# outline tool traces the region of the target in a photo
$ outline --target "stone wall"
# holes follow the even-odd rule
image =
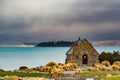
[[[70,61],[73,62],[77,63],[79,67],[80,66],[87,65],[91,65],[95,63],[99,63],[98,59],[99,55],[98,53],[89,42],[85,39],[84,40],[80,42],[78,41],[76,41],[73,45],[73,52],[70,54],[65,54],[67,55],[66,62],[66,63]]]

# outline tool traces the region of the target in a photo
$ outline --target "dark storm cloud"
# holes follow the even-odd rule
[[[98,40],[115,39],[119,39],[120,36],[116,34],[120,34],[120,28],[119,30],[120,20],[120,11],[119,9],[120,5],[120,1],[118,0],[99,0],[101,1],[94,0],[88,1],[90,0],[33,0],[18,0],[20,1],[12,0],[0,0],[0,42],[3,43],[10,43],[29,42],[37,42],[41,41],[58,40],[71,40],[76,37],[81,36],[84,38],[88,38],[92,40]],[[112,36],[108,37],[106,37],[110,35]],[[116,37],[113,35],[117,35]]]
[[[79,15],[78,17],[72,19],[74,20],[71,21],[70,22],[74,21],[77,22],[75,21],[80,22],[90,23],[94,23],[107,22],[118,22],[119,24],[120,20],[120,10],[118,9],[114,9],[112,10],[108,10],[99,12],[89,15],[85,14],[87,15],[81,15],[83,16]]]
[[[113,40],[120,40],[119,30],[115,32],[103,33],[95,35],[93,35],[89,38],[92,40],[106,40],[104,39]],[[104,38],[101,38],[102,36]],[[100,35],[101,37],[99,37]]]

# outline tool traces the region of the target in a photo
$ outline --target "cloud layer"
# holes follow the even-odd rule
[[[116,39],[120,39],[120,12],[119,8],[120,6],[120,1],[118,0],[102,0],[98,1],[96,0],[65,0],[0,0],[0,43],[12,43],[31,42],[36,42],[54,40],[73,40],[77,37],[80,36],[84,38],[87,38],[91,40],[99,40]]]

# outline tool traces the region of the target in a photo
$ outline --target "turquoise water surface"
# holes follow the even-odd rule
[[[4,69],[5,70],[12,70],[17,69],[21,66],[35,67],[39,66],[44,65],[48,62],[50,61],[54,61],[58,63],[63,63],[65,62],[66,54],[65,54],[69,49],[71,47],[0,47],[0,68]],[[111,46],[104,46],[100,47],[95,47],[98,52],[100,53],[104,51],[109,52],[113,52],[113,50],[116,51],[120,51],[120,47],[118,46],[115,47]]]

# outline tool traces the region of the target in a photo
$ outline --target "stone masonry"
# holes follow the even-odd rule
[[[72,62],[76,63],[77,64],[79,65],[77,66],[87,66],[92,65],[96,63],[99,63],[98,56],[99,58],[99,54],[98,53],[92,45],[92,44],[87,41],[87,39],[82,40],[79,38],[72,46],[67,52],[66,54],[67,58],[66,57],[65,63]]]

